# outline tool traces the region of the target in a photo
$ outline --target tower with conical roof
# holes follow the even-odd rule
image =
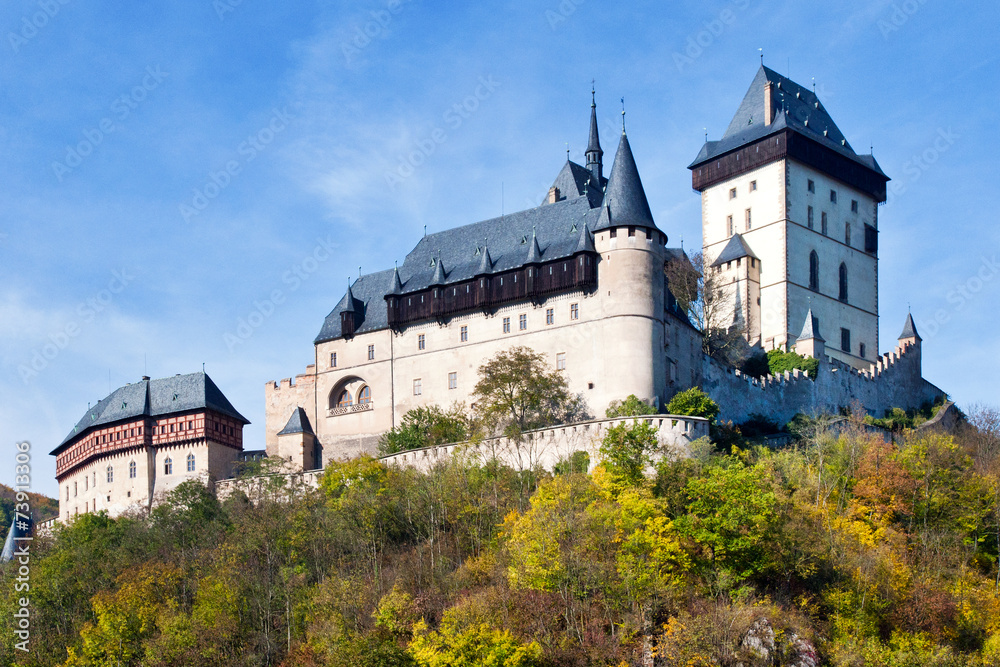
[[[885,202],[887,178],[872,155],[857,154],[815,92],[761,65],[722,138],[705,142],[691,166],[692,185],[702,196],[703,251],[706,265],[711,265],[731,249],[732,241],[737,234],[760,270],[759,331],[747,331],[747,339],[769,349],[794,345],[802,322],[809,308],[832,337],[825,353],[857,368],[867,368],[878,355],[878,205]],[[748,294],[744,313],[758,306]]]

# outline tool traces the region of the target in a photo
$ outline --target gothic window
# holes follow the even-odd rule
[[[848,300],[848,274],[846,265],[842,262],[839,268],[839,300],[846,303]]]
[[[371,403],[371,392],[370,387],[366,385],[358,393],[357,398],[357,402],[359,405]]]
[[[343,389],[337,398],[336,407],[349,407],[354,404],[349,390]]]
[[[108,465],[106,471],[106,475],[107,483],[113,483],[114,477],[113,466]]]
[[[172,474],[172,459],[168,457],[164,461],[164,475],[168,475]]]
[[[187,472],[195,472],[195,457],[193,453],[189,453],[186,458],[186,468]]]
[[[137,472],[137,467],[135,461],[131,461],[129,464],[129,478],[136,478]]]
[[[819,291],[819,260],[816,251],[811,251],[809,259],[809,289],[815,291]]]

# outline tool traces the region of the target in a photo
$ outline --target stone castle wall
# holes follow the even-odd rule
[[[908,344],[883,355],[866,370],[857,370],[847,364],[824,355],[815,380],[809,378],[806,373],[797,370],[761,379],[753,378],[706,357],[703,362],[703,389],[720,405],[720,418],[738,423],[745,421],[756,413],[785,424],[797,413],[811,414],[827,413],[836,414],[858,400],[870,414],[881,417],[886,410],[895,407],[907,409],[916,408],[943,395],[943,391],[921,377],[921,353],[918,345]]]

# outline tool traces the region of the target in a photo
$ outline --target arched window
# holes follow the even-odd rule
[[[172,474],[172,459],[168,457],[164,462],[164,475],[168,475]]]
[[[336,402],[336,407],[349,407],[353,404],[352,399],[350,392],[345,388],[339,395]]]
[[[108,465],[106,471],[106,478],[108,483],[112,483],[114,478],[113,470],[113,466]]]
[[[842,262],[839,268],[839,300],[846,303],[848,300],[848,274],[846,265]]]
[[[366,385],[358,392],[357,401],[358,404],[367,404],[371,403],[371,392],[370,387]]]
[[[810,268],[809,271],[809,289],[815,291],[819,291],[819,260],[816,251],[811,251],[809,261]]]
[[[135,478],[137,474],[137,467],[135,461],[131,461],[129,464],[129,478]]]
[[[186,470],[189,472],[195,472],[195,457],[193,453],[187,455],[186,462]]]

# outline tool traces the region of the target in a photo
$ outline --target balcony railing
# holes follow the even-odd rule
[[[329,417],[333,417],[373,410],[373,402],[369,401],[365,403],[359,403],[346,406],[340,406],[328,408],[327,415]]]

